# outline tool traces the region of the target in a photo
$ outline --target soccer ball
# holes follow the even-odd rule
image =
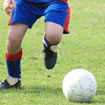
[[[96,80],[92,73],[87,70],[83,69],[76,69],[72,70],[66,74],[63,80],[62,85],[62,89],[64,94],[67,99],[74,102],[78,102],[82,103],[84,102],[88,102],[94,97],[96,93],[97,85]]]

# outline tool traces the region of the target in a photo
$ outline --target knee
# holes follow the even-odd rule
[[[59,33],[53,33],[55,32],[51,33],[46,33],[46,38],[50,44],[55,45],[59,44],[61,40],[61,36],[63,36]]]
[[[19,39],[13,36],[8,36],[8,41],[7,46],[11,47],[11,48],[15,49],[20,46],[20,41],[18,40]]]

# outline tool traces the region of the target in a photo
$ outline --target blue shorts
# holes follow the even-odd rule
[[[37,20],[38,19],[43,16],[45,16],[45,22],[53,22],[62,26],[63,28],[64,26],[65,20],[67,25],[69,24],[69,21],[70,20],[65,18],[68,16],[68,12],[67,7],[68,9],[68,4],[62,1],[56,1],[49,4],[43,7],[39,7],[34,5],[34,4],[27,2],[26,2],[22,0],[15,0],[16,2],[16,8],[14,8],[12,9],[12,13],[9,20],[9,25],[10,25],[16,22],[21,22],[19,23],[25,24],[29,26],[30,29],[32,26]],[[67,30],[69,29],[64,29]],[[66,21],[67,19],[68,21]],[[66,28],[68,28],[67,26]]]

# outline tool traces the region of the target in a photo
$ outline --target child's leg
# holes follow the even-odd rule
[[[68,17],[68,13],[67,9],[64,9],[60,10],[53,10],[48,12],[45,16],[45,23],[46,21],[45,26],[45,33],[43,41],[44,43],[44,60],[45,66],[47,69],[51,69],[55,66],[57,59],[57,46],[60,42],[62,37],[62,35],[64,31],[64,28],[67,15]],[[59,6],[58,2],[57,5]]]
[[[22,52],[21,43],[25,34],[26,30],[27,30],[28,26],[20,23],[14,23],[14,24],[10,26],[10,29],[8,35],[8,39],[6,51],[5,55],[6,57],[7,68],[8,72],[8,76],[0,85],[0,89],[5,88],[9,88],[13,87],[17,88],[21,86],[20,85],[21,81],[20,83],[21,75],[21,64]]]
[[[46,22],[46,28],[44,37],[43,41],[44,43],[44,60],[45,66],[47,69],[51,69],[55,66],[57,59],[57,45],[60,43],[62,34],[63,32],[63,27],[62,27],[59,25],[55,23],[50,22]]]

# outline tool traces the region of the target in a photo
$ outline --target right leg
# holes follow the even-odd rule
[[[6,48],[8,49],[6,49],[8,53],[13,54],[15,54],[19,52],[21,48],[21,43],[25,34],[26,30],[27,32],[28,25],[20,24],[22,23],[15,23],[12,25],[10,25],[10,30],[9,28],[8,36],[7,47]]]
[[[10,29],[8,35],[8,39],[6,51],[5,56],[6,54],[6,59],[8,72],[9,78],[5,79],[7,80],[3,82],[0,84],[0,89],[3,88],[7,88],[16,87],[17,80],[18,81],[20,81],[21,77],[21,69],[20,64],[22,55],[22,51],[21,44],[26,31],[28,27],[31,28],[34,23],[35,23],[37,19],[41,17],[44,13],[43,14],[44,8],[39,8],[28,2],[23,0],[15,0],[16,6],[16,8],[14,8],[13,7],[12,12],[9,23],[10,27]],[[8,84],[9,82],[9,86]]]
[[[0,89],[4,88],[19,87],[20,87],[21,72],[20,61],[21,63],[22,51],[21,44],[24,37],[25,33],[27,30],[28,26],[20,23],[15,23],[12,25],[10,25],[10,29],[8,33],[8,40],[7,44],[6,53],[5,52],[7,66],[8,72],[8,76],[0,85]]]

